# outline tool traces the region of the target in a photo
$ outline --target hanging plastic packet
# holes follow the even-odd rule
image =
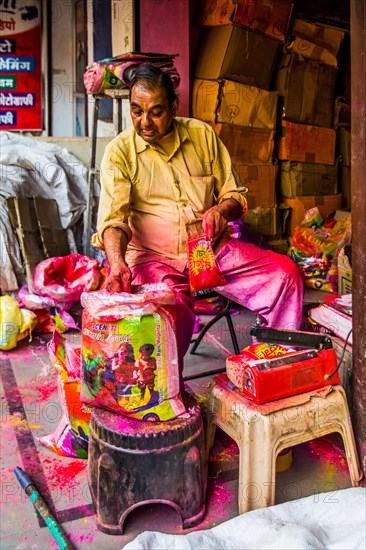
[[[202,220],[198,220],[187,225],[187,230],[188,238],[187,242],[189,278],[190,288],[193,293],[201,290],[207,290],[221,285],[225,285],[226,281],[216,262],[211,243],[204,234],[202,228]]]

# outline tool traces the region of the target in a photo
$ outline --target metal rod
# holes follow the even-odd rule
[[[92,218],[94,198],[94,185],[95,181],[96,159],[97,133],[97,127],[99,112],[99,98],[95,96],[94,101],[93,121],[92,128],[91,157],[88,178],[88,183],[85,226],[84,237],[84,254],[89,257],[90,253],[90,249],[91,245],[90,240],[90,235],[92,223]]]
[[[29,497],[39,515],[43,518],[46,524],[59,546],[63,550],[76,550],[74,546],[70,541],[61,526],[52,514],[48,506],[38,491],[30,478],[20,467],[15,467],[14,472],[21,486]]]

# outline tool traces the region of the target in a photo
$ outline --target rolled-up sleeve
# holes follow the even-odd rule
[[[100,176],[101,186],[101,191],[98,210],[97,231],[92,237],[92,245],[98,248],[104,250],[103,238],[103,234],[106,229],[112,227],[116,227],[122,229],[126,234],[129,242],[131,240],[132,234],[128,221],[130,209],[131,181],[126,165],[126,161],[122,156],[116,145],[112,142],[107,147],[102,159]]]

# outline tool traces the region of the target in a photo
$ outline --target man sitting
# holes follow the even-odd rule
[[[131,283],[138,285],[149,283],[164,282],[173,287],[181,298],[177,308],[177,332],[180,369],[183,370],[183,358],[191,341],[195,317],[193,311],[194,297],[190,292],[187,263],[187,242],[188,228],[198,220],[202,219],[202,230],[213,245],[217,263],[226,280],[226,285],[219,288],[220,293],[264,317],[270,327],[277,328],[298,329],[301,321],[303,298],[303,281],[296,264],[288,257],[230,237],[225,232],[227,222],[244,217],[247,210],[246,189],[238,180],[227,149],[209,125],[197,119],[178,117],[178,100],[172,81],[166,73],[149,64],[142,64],[135,70],[130,89],[130,110],[133,126],[119,134],[106,148],[101,165],[101,193],[98,214],[97,232],[92,236],[94,246],[104,249],[110,265],[110,273],[106,281],[106,288],[111,292],[131,292]]]

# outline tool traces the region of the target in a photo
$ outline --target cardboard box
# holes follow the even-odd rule
[[[258,0],[254,3],[253,0],[238,0],[235,12],[232,19],[233,23],[239,24],[283,42],[286,38],[293,8],[293,4],[286,0]]]
[[[237,26],[225,25],[221,26],[204,28],[200,37],[200,45],[194,73],[195,78],[214,80],[225,78],[268,90],[281,48],[280,42],[250,30]]]
[[[276,181],[278,170],[278,166],[273,164],[267,165],[249,165],[232,163],[238,173],[240,180],[248,190],[246,197],[249,209],[253,209],[258,207],[265,208],[270,208],[276,205]]]
[[[235,124],[237,126],[245,126],[249,128],[258,128],[270,130],[274,130],[276,123],[278,92],[271,92],[236,82],[227,80],[216,81],[210,80],[195,79],[193,84],[192,93],[192,116],[212,124],[219,123]],[[228,135],[227,130],[223,132]]]
[[[340,45],[344,37],[344,32],[334,27],[321,24],[317,24],[299,19],[295,19],[291,31],[289,42],[286,46],[288,50],[303,57],[313,59],[336,68],[338,67],[338,60],[337,58]]]
[[[197,79],[195,79],[193,83],[191,103],[192,113],[193,117],[204,121],[214,123],[218,114],[216,112],[219,105],[219,99],[220,95],[219,91],[220,87],[220,82],[216,81]]]
[[[233,161],[238,164],[267,164],[271,163],[274,149],[274,141],[275,131],[263,128],[257,128],[235,125],[233,124],[224,123],[213,125],[215,131],[227,148]]]
[[[347,294],[352,293],[352,269],[349,257],[347,256],[351,254],[351,245],[347,245],[347,246],[341,249],[338,258],[338,294]]]
[[[338,193],[338,161],[333,165],[303,163],[295,161],[280,161],[280,173],[278,183],[278,190],[280,195],[287,197],[292,197],[308,195],[333,195]]]
[[[297,55],[285,53],[281,57],[276,71],[274,89],[278,91],[280,96],[280,106],[284,119],[294,122],[330,128],[332,127],[337,69],[314,60],[304,59]]]
[[[335,159],[336,131],[330,128],[325,128],[309,125],[299,124],[283,120],[281,124],[280,135],[278,142],[278,158],[281,160],[288,160],[320,164],[334,165]]]
[[[296,227],[304,220],[306,211],[317,206],[322,217],[325,218],[331,213],[341,208],[342,204],[342,197],[341,193],[336,195],[331,195],[327,196],[323,195],[307,196],[291,198],[285,197],[280,197],[281,203],[291,208],[287,219],[285,232],[287,236],[292,236]]]
[[[212,26],[227,25],[233,23],[246,27],[269,36],[283,42],[286,38],[293,7],[293,4],[287,0],[257,0],[254,2],[251,0],[200,0],[195,20],[196,24],[200,26]]]
[[[199,26],[211,26],[228,25],[232,23],[232,18],[236,8],[237,0],[199,0],[197,11],[195,15],[195,24]]]
[[[282,237],[281,232],[279,214],[279,210],[276,206],[269,208],[263,208],[257,207],[257,208],[248,210],[243,221],[247,224],[251,226],[252,229],[267,239],[276,239]]]
[[[276,129],[278,92],[271,92],[252,86],[228,80],[224,80],[220,93],[220,105],[217,111],[217,117],[216,122],[220,123],[224,122],[243,126],[259,128]]]

